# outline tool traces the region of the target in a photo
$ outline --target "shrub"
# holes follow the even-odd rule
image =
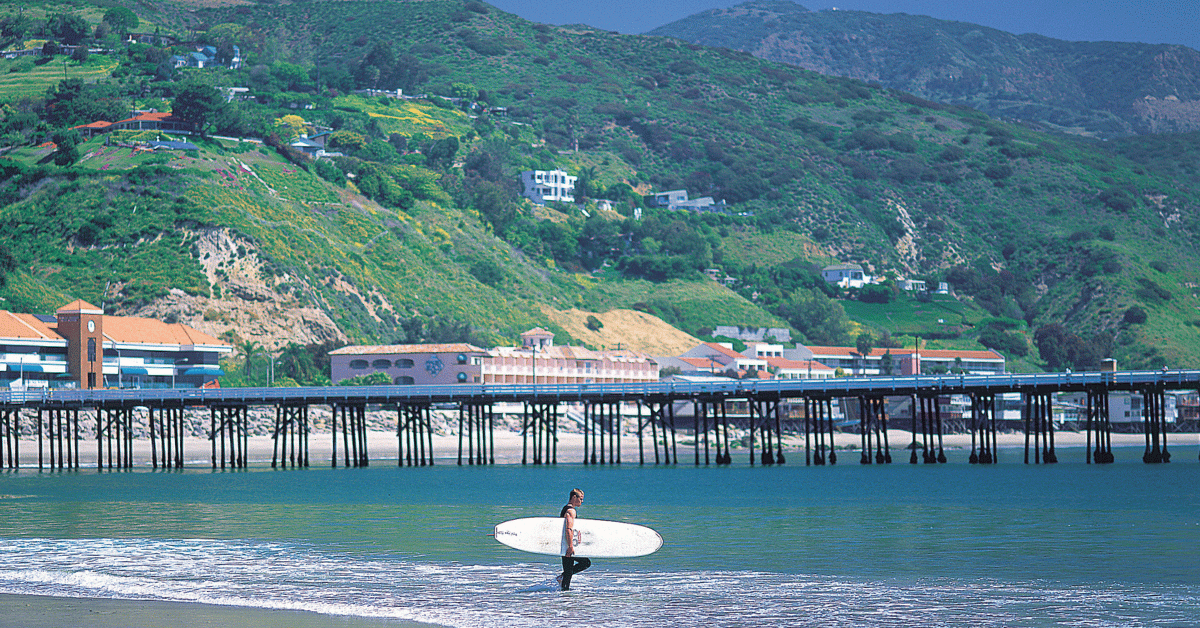
[[[603,323],[593,315],[588,315],[586,321],[586,325],[589,330],[596,332],[603,328]]]
[[[1145,310],[1137,306],[1132,306],[1126,310],[1123,317],[1123,321],[1128,324],[1143,324],[1147,321],[1148,316]]]
[[[1007,164],[993,164],[984,169],[984,176],[990,179],[998,181],[1006,179],[1012,176],[1014,172],[1012,167]]]

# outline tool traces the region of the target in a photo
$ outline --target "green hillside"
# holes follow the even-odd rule
[[[245,339],[284,332],[263,319],[305,307],[337,325],[311,337],[379,341],[510,339],[543,319],[541,308],[638,308],[696,335],[718,325],[791,325],[800,341],[852,344],[858,334],[932,337],[948,346],[1002,348],[1023,368],[1088,368],[1112,354],[1126,367],[1191,366],[1200,354],[1196,295],[1197,196],[1158,170],[1093,146],[869,85],[675,40],[533,24],[478,2],[433,0],[417,2],[312,2],[156,12],[162,32],[186,33],[189,25],[202,26],[198,40],[224,52],[237,45],[247,61],[241,69],[174,69],[163,63],[184,48],[138,45],[113,54],[120,62],[109,81],[62,83],[37,102],[8,100],[0,135],[12,148],[1,160],[0,232],[5,308],[46,311],[71,294],[130,312],[171,310],[183,319]],[[218,136],[264,138],[265,144],[198,138],[195,152],[146,154],[94,140],[79,145],[63,128],[116,115],[149,102],[166,103]],[[824,284],[816,270],[833,261],[862,263],[870,274],[950,282],[957,295],[953,325],[928,321],[929,306],[894,287],[842,292]],[[520,170],[558,167],[581,177],[576,190],[586,203],[536,208],[518,195]],[[673,188],[725,201],[716,213],[649,208],[644,195]],[[337,156],[311,161],[286,146],[293,134],[323,131]],[[358,88],[400,89],[417,99],[347,95]],[[246,86],[254,99],[225,103],[217,88]],[[600,210],[594,199],[612,200],[613,210]],[[727,288],[704,276],[728,277]]]

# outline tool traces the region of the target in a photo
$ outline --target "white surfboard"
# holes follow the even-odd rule
[[[654,530],[645,526],[605,520],[576,518],[574,526],[576,556],[594,558],[643,556],[656,552],[663,544],[663,538]],[[562,556],[566,553],[565,519],[560,517],[534,517],[507,521],[495,526],[494,536],[496,540],[512,548],[533,553]]]

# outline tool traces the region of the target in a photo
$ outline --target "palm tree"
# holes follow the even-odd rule
[[[871,351],[874,340],[871,334],[865,332],[858,335],[856,339],[856,349],[862,361],[862,367],[859,371],[865,370],[866,360]]]
[[[245,340],[238,345],[239,349],[244,356],[245,362],[245,375],[248,386],[251,374],[250,370],[252,357],[263,350],[263,346],[258,342],[251,340]]]
[[[302,385],[312,381],[316,368],[311,355],[305,347],[292,341],[283,349],[278,359],[279,371]]]

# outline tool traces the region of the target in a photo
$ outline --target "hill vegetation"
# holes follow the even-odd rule
[[[1052,130],[1108,138],[1134,134],[1200,131],[1200,52],[1183,46],[1106,42],[1069,42],[1032,34],[1017,35],[973,24],[899,13],[885,15],[859,11],[835,10],[811,11],[789,0],[752,0],[732,7],[702,12],[648,32],[690,42],[750,52],[759,57],[829,74],[869,81],[943,103],[967,105],[994,116],[1028,121]]]
[[[716,325],[791,326],[798,341],[851,345],[862,333],[908,345],[916,335],[945,347],[996,346],[1023,367],[1095,367],[1100,357],[1117,356],[1124,368],[1193,365],[1200,353],[1196,315],[1197,196],[1160,171],[1088,144],[865,83],[674,40],[533,24],[478,2],[432,1],[267,3],[191,10],[168,4],[141,18],[165,33],[244,55],[242,67],[174,68],[169,59],[187,45],[137,44],[112,49],[117,64],[106,81],[62,80],[38,96],[5,94],[0,142],[10,147],[0,160],[0,291],[7,309],[50,311],[68,295],[105,303],[110,311],[172,316],[235,342],[308,343],[316,354],[340,342],[509,341],[536,323],[560,333],[560,340],[607,344],[614,340],[549,311],[603,313],[624,308],[652,315],[688,334],[705,338]],[[191,152],[151,153],[132,145],[145,136],[105,134],[89,140],[68,129],[98,119],[115,120],[134,108],[170,108],[206,129]],[[519,171],[553,166],[579,176],[577,204],[536,208],[519,196]],[[816,271],[830,261],[856,261],[886,281],[877,288],[843,292],[826,284]],[[652,208],[645,195],[670,188],[726,201],[717,213]],[[326,131],[329,156],[314,161],[288,145],[293,135]],[[903,292],[899,277],[950,282],[958,300]],[[254,100],[224,100],[228,87],[247,87]],[[352,93],[358,89],[393,90],[391,96]]]

